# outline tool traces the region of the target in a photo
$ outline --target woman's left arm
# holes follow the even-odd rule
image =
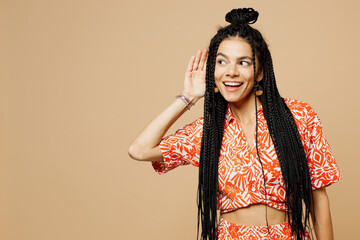
[[[314,202],[313,209],[311,209],[311,213],[316,236],[317,240],[332,240],[334,239],[332,222],[331,218],[330,209],[330,205],[328,197],[326,191],[325,187],[324,187],[314,190],[313,191],[313,200]],[[314,219],[313,214],[315,214],[315,222]]]

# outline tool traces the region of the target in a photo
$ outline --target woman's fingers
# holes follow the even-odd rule
[[[206,72],[207,62],[206,60],[203,68],[204,72],[205,70]]]
[[[204,71],[205,68],[206,70],[206,63],[208,54],[208,50],[206,49],[202,50],[198,50],[195,56],[194,57],[193,55],[189,61],[186,72],[186,75],[185,75],[188,80],[192,81],[192,78],[196,75],[192,75],[196,73],[194,72],[200,71]]]
[[[195,61],[193,67],[193,71],[199,70],[198,69],[199,63],[201,55],[201,50],[198,50],[198,51],[196,55]]]
[[[188,64],[188,65],[185,76],[184,83],[184,90],[183,92],[189,94],[187,95],[192,96],[203,97],[205,92],[205,78],[204,69],[206,69],[206,62],[208,54],[208,49],[203,49],[205,50],[198,50],[195,56],[192,56]]]
[[[204,70],[204,65],[205,65],[208,53],[207,49],[205,49],[201,52],[201,56],[198,68],[200,70]]]
[[[189,74],[192,70],[193,72],[193,65],[195,60],[195,56],[192,56],[190,60],[188,66],[187,71]]]

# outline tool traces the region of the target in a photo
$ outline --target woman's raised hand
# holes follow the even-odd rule
[[[184,101],[176,99],[173,103],[148,124],[142,132],[141,132],[130,146],[128,150],[130,156],[134,159],[144,161],[163,161],[163,156],[159,147],[159,143],[173,123],[186,111],[188,104],[184,105]],[[191,58],[185,75],[184,86],[184,91],[181,93],[187,97],[194,104],[199,99],[204,96],[205,92],[206,61],[207,59],[208,51],[206,50],[199,50],[197,54]]]
[[[196,56],[192,56],[189,62],[188,67],[185,74],[184,85],[184,89],[182,93],[188,97],[200,98],[204,96],[205,92],[205,88],[206,84],[205,80],[206,74],[206,64],[208,53],[208,49],[203,49],[205,50],[198,50]]]

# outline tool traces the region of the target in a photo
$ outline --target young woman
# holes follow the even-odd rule
[[[342,178],[322,129],[320,119],[309,104],[293,99],[281,97],[277,89],[270,52],[260,32],[249,25],[256,22],[259,13],[251,8],[231,10],[225,17],[229,25],[220,29],[210,42],[209,50],[199,50],[197,54],[191,58],[185,75],[184,88],[173,103],[144,129],[129,148],[129,154],[134,159],[144,161],[152,161],[153,166],[158,173],[162,174],[181,165],[191,164],[199,167],[198,204],[198,216],[201,223],[201,239],[310,239],[309,231],[309,218],[311,214],[317,239],[334,239],[328,199],[325,187]],[[178,130],[175,134],[164,138],[164,134],[175,121],[202,97],[204,97],[204,116]],[[221,210],[218,222],[217,209]]]

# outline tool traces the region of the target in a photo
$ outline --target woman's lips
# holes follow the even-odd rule
[[[224,86],[225,86],[225,90],[231,92],[237,91],[243,84],[242,82],[223,82]]]

